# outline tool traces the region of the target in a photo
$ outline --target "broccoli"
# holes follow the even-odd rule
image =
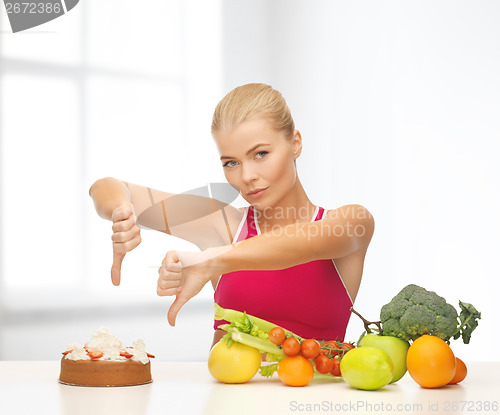
[[[430,334],[436,336],[449,343],[450,338],[458,339],[461,335],[464,343],[469,343],[471,332],[478,326],[477,319],[481,319],[481,314],[471,304],[459,302],[461,310],[460,317],[452,305],[448,304],[444,298],[415,284],[410,284],[405,287],[387,304],[382,307],[380,317],[383,334],[395,336],[407,341],[414,340],[424,334]]]

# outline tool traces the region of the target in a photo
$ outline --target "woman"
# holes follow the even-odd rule
[[[200,253],[168,251],[159,270],[157,294],[161,296],[177,296],[168,311],[168,321],[173,326],[179,309],[210,281],[215,289],[214,300],[224,308],[233,308],[278,324],[303,337],[330,340],[343,340],[350,314],[349,309],[356,297],[361,280],[364,260],[374,229],[373,216],[361,205],[347,205],[330,211],[315,205],[309,200],[297,174],[296,161],[302,150],[302,136],[296,129],[287,104],[279,92],[264,84],[247,84],[233,90],[216,106],[212,124],[212,134],[219,152],[226,179],[230,185],[237,189],[250,206],[238,209],[228,205],[222,209],[188,222],[177,220],[178,225],[169,227],[169,222],[193,206],[194,200],[189,198],[169,211],[165,207],[174,195],[108,178],[99,180],[89,189],[99,215],[113,221],[113,243],[114,259],[111,273],[114,285],[119,285],[121,263],[126,252],[133,250],[141,242],[138,224],[174,235],[194,243],[201,249]],[[197,196],[196,205],[201,211],[214,201]],[[216,327],[225,321],[215,321],[214,345],[226,332]]]

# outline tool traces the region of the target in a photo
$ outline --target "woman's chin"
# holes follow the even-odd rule
[[[270,207],[270,205],[269,204],[262,201],[250,200],[247,202],[249,203],[255,208],[259,210],[265,210],[265,209]]]

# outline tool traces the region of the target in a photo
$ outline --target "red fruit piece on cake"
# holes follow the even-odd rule
[[[133,354],[131,354],[127,352],[120,352],[120,356],[127,358],[129,358],[133,357]]]
[[[89,357],[94,360],[97,359],[101,358],[103,356],[103,352],[97,351],[91,351],[93,352],[88,352]]]

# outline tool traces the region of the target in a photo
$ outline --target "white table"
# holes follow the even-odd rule
[[[152,362],[153,383],[134,387],[104,388],[77,387],[58,384],[59,362],[22,362],[2,361],[0,365],[0,415],[35,414],[93,415],[194,414],[279,414],[342,413],[365,414],[380,413],[451,414],[455,413],[464,414],[480,413],[487,415],[500,413],[500,362],[486,363],[473,362],[468,364],[469,374],[462,384],[436,389],[425,389],[418,386],[407,373],[399,382],[376,391],[364,391],[353,389],[341,380],[314,379],[307,387],[291,387],[283,385],[276,374],[267,380],[258,374],[253,380],[245,384],[234,385],[222,384],[212,378],[208,371],[206,362]]]

